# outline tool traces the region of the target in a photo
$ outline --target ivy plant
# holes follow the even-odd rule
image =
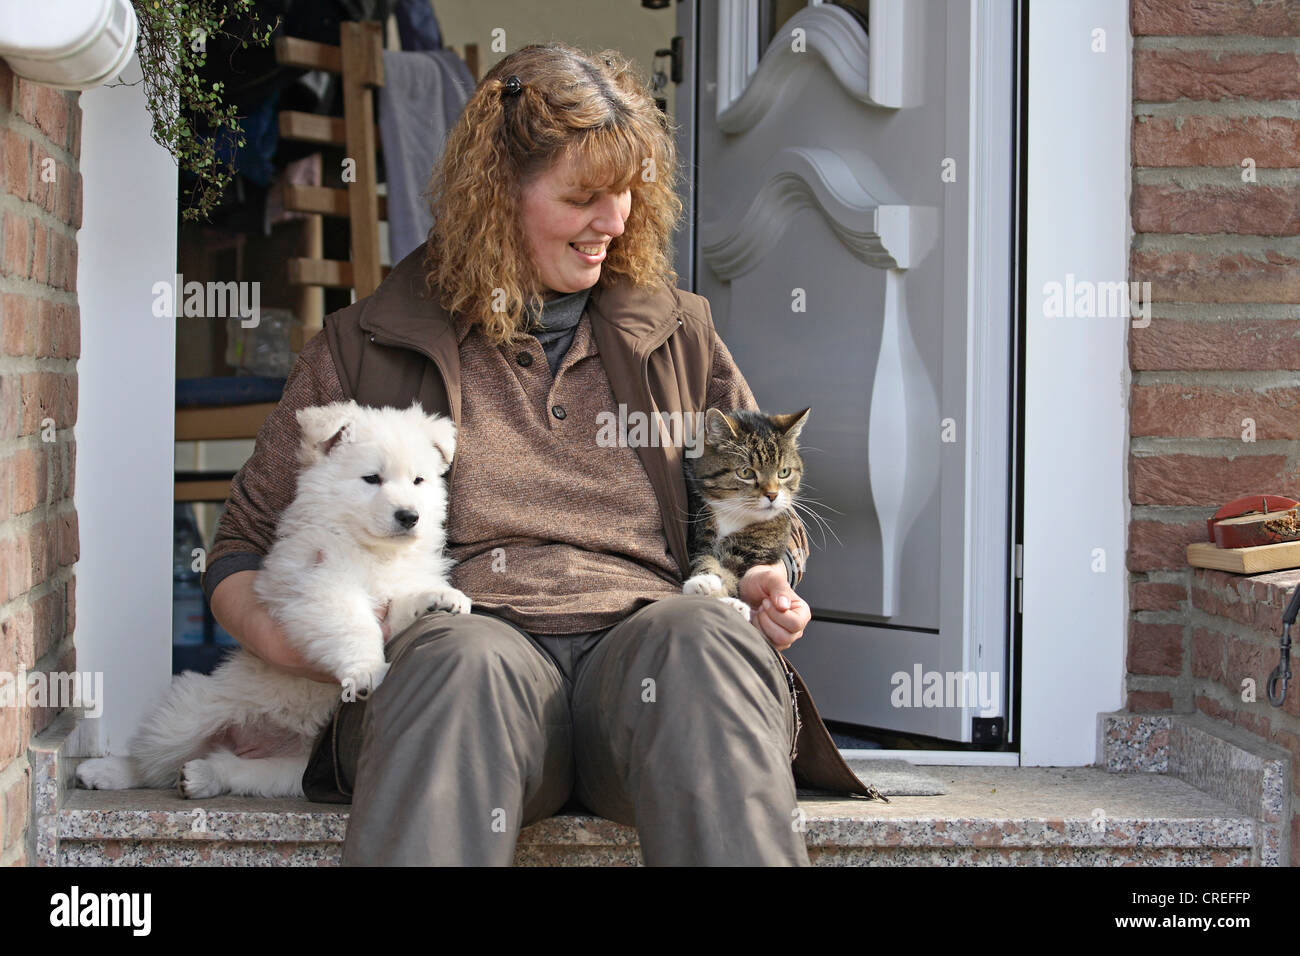
[[[280,21],[267,25],[260,23],[252,0],[131,0],[140,26],[137,45],[148,109],[152,116],[152,137],[172,154],[180,168],[193,174],[196,180],[182,199],[181,217],[189,221],[207,220],[235,175],[232,165],[218,158],[217,143],[232,139],[240,147],[246,145],[234,104],[225,103],[222,82],[210,82],[202,77],[208,45],[221,36],[238,46],[266,46]],[[240,36],[226,31],[226,25],[241,31]]]

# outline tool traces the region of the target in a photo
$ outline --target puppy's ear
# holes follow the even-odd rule
[[[456,432],[454,423],[451,419],[437,415],[425,416],[424,427],[428,438],[443,459],[443,466],[440,473],[445,474],[450,467],[456,448]]]
[[[306,466],[324,459],[337,444],[352,442],[355,438],[354,421],[359,409],[355,402],[349,401],[299,409],[296,414],[301,430],[301,443],[299,451],[299,461]]]

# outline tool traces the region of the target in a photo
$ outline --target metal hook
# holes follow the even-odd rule
[[[1271,672],[1266,685],[1266,691],[1269,702],[1276,707],[1281,707],[1286,697],[1289,682],[1292,676],[1290,668],[1290,653],[1291,647],[1290,628],[1300,612],[1300,586],[1297,587],[1282,617],[1283,628],[1280,646],[1280,658],[1278,666]]]

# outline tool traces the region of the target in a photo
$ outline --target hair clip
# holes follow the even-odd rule
[[[520,94],[522,90],[522,83],[517,75],[511,75],[507,78],[502,92],[506,95],[514,96]]]

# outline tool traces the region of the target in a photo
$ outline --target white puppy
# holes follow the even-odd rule
[[[298,410],[302,438],[297,495],[280,517],[275,542],[255,580],[254,589],[290,642],[310,663],[340,680],[343,695],[363,699],[381,683],[388,669],[378,612],[388,605],[386,620],[394,638],[428,610],[469,613],[471,601],[447,582],[452,562],[443,556],[447,499],[444,480],[455,450],[455,425],[443,416],[427,416],[416,402],[406,410],[364,408],[351,401]],[[239,648],[209,676],[188,672],[177,676],[163,701],[129,744],[130,756],[89,759],[78,765],[77,776],[85,788],[178,787],[184,796],[195,798],[227,793],[262,796],[303,796],[301,781],[314,741],[340,700],[340,687],[283,673]]]

